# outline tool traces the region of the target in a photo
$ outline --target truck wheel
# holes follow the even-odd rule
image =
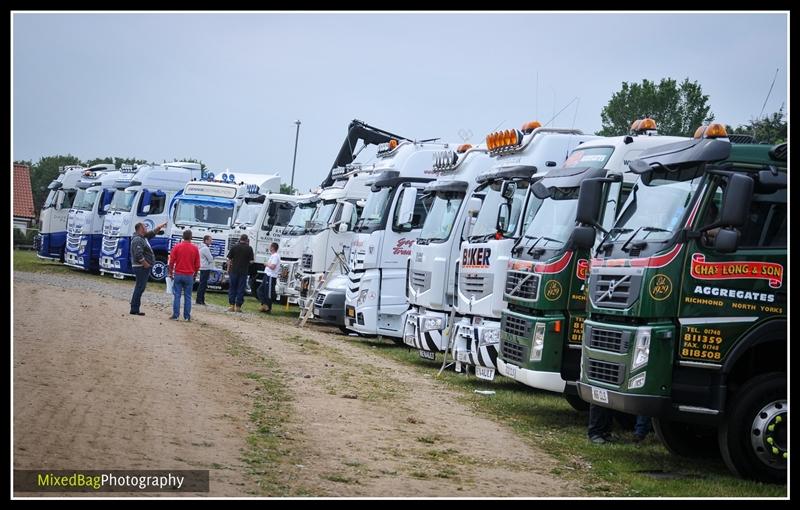
[[[719,445],[723,459],[730,470],[739,476],[764,482],[785,483],[787,476],[788,447],[787,443],[788,417],[789,408],[787,398],[786,375],[779,373],[770,373],[761,375],[744,384],[734,397],[729,399],[731,406],[726,418],[719,430]]]
[[[167,274],[167,256],[162,254],[157,254],[155,257],[155,263],[151,266],[150,271],[150,281],[157,282],[164,282],[166,278]]]
[[[579,412],[588,412],[590,404],[581,399],[578,395],[574,394],[568,394],[566,393],[563,395],[565,399],[573,409]]]
[[[668,450],[675,455],[696,458],[711,458],[720,456],[717,442],[714,438],[716,432],[714,428],[657,418],[653,418],[652,423],[657,436]]]

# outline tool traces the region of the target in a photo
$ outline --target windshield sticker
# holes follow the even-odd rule
[[[706,262],[704,253],[693,253],[691,259],[691,276],[696,279],[703,280],[744,279],[761,279],[769,281],[769,286],[776,289],[782,287],[784,268],[779,263],[751,261],[721,262]]]
[[[552,274],[561,272],[568,266],[571,260],[573,253],[572,251],[566,251],[561,258],[551,263],[534,263],[529,261],[515,260],[508,261],[508,269],[514,270],[531,271],[543,274]]]
[[[679,243],[667,253],[663,255],[644,258],[624,259],[613,259],[593,258],[591,262],[593,266],[602,267],[637,267],[658,268],[663,267],[672,262],[682,249],[683,245]]]

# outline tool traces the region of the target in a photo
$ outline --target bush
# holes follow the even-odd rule
[[[16,247],[20,245],[25,246],[32,246],[34,241],[35,236],[39,233],[38,229],[31,228],[27,229],[27,233],[24,233],[20,230],[15,228],[13,231],[13,246]]]

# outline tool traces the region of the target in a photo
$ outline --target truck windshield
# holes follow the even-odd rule
[[[234,220],[234,225],[243,225],[250,226],[255,224],[258,215],[263,204],[261,203],[248,203],[246,202],[242,204],[237,212],[235,222]]]
[[[640,240],[647,241],[664,241],[672,237],[676,229],[680,228],[681,221],[698,187],[702,176],[688,181],[660,180],[655,179],[646,185],[640,181],[635,184],[626,202],[622,213],[609,233],[608,240],[613,241],[621,240],[630,241]]]
[[[110,210],[115,211],[129,212],[132,208],[137,191],[132,190],[122,192],[118,191],[115,193],[110,206]]]
[[[547,198],[543,200],[527,228],[524,237],[535,241],[535,245],[543,249],[548,250],[561,249],[574,231],[579,191],[577,187],[572,194],[565,195],[562,199]]]
[[[607,163],[614,150],[614,147],[592,147],[588,148],[579,148],[574,150],[564,163],[562,167],[578,167],[601,168]]]
[[[370,193],[358,222],[355,230],[359,232],[371,232],[384,224],[384,220],[388,211],[388,207],[392,193],[392,189],[388,187],[384,187],[374,192]]]
[[[101,188],[98,186],[87,189],[79,189],[73,202],[72,208],[87,211],[91,211],[98,196],[100,194]]]
[[[325,201],[319,202],[317,207],[310,219],[311,224],[309,230],[312,234],[318,232],[326,228],[333,212],[335,210],[337,203],[335,200]]]
[[[476,190],[475,193],[485,193],[485,197],[474,226],[470,235],[471,241],[493,235],[497,232],[497,219],[499,206],[503,203],[511,203],[511,212],[504,235],[512,236],[517,230],[529,184],[527,181],[516,181],[517,188],[510,201],[501,196],[501,189],[503,181],[499,180],[486,184]]]
[[[458,192],[437,192],[434,199],[431,209],[425,221],[419,237],[419,241],[426,242],[442,242],[448,239],[453,227],[460,208],[466,193]]]
[[[234,212],[234,202],[215,202],[196,200],[180,200],[175,208],[174,223],[181,225],[203,225],[217,227],[230,227]]]
[[[292,216],[288,223],[287,228],[284,234],[292,235],[301,234],[305,231],[306,222],[310,220],[316,209],[317,201],[309,202],[301,203],[295,208]]]

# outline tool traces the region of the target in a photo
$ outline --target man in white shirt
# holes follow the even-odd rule
[[[270,313],[272,308],[272,303],[277,301],[276,294],[276,285],[281,261],[278,253],[279,245],[273,242],[270,246],[270,256],[265,266],[265,272],[262,282],[257,291],[257,295],[261,303],[261,312]]]
[[[212,243],[212,235],[205,235],[202,243],[199,248],[201,265],[200,266],[200,278],[196,298],[196,304],[201,305],[206,305],[205,300],[205,294],[210,274],[213,269],[214,271],[214,258],[210,250],[210,246]]]

